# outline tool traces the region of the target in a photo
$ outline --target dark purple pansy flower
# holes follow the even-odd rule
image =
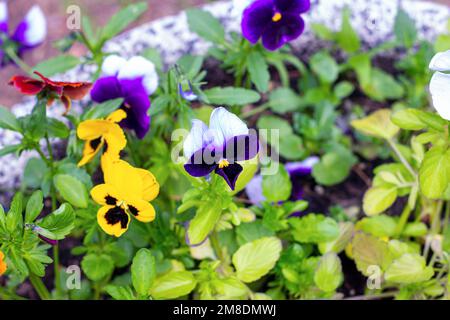
[[[118,98],[123,98],[124,102],[121,108],[127,113],[127,117],[119,123],[122,127],[134,130],[138,138],[142,139],[148,131],[150,126],[150,116],[147,114],[151,104],[149,97],[156,89],[158,85],[158,76],[155,70],[154,64],[145,58],[138,56],[133,57],[127,61],[123,58],[115,55],[111,55],[106,58],[102,66],[102,75],[95,83],[91,91],[91,96],[93,100],[99,103]]]
[[[257,155],[259,148],[258,139],[256,134],[251,134],[246,124],[235,115],[229,112],[224,108],[221,107],[216,109],[211,113],[209,127],[200,120],[193,120],[191,131],[184,141],[184,154],[188,161],[184,166],[186,171],[192,176],[197,177],[202,177],[207,176],[214,171],[225,180],[232,190],[234,190],[237,179],[244,168],[237,162],[248,160],[253,158]]]
[[[301,200],[303,196],[302,178],[311,174],[313,166],[319,161],[319,157],[312,156],[300,162],[290,162],[285,164],[285,169],[289,174],[292,185],[292,189],[290,199],[295,201],[297,200]],[[261,202],[266,201],[262,191],[262,175],[257,175],[246,185],[246,192],[249,199],[252,204],[256,205],[260,205]]]
[[[241,26],[243,35],[251,43],[256,44],[262,37],[262,42],[265,48],[273,51],[283,46],[284,44],[297,38],[303,33],[305,25],[304,21],[300,15],[306,12],[310,9],[310,0],[256,0],[244,10]]]
[[[9,34],[8,21],[8,11],[6,2],[2,1],[0,4],[0,46],[10,45],[14,47],[14,48],[19,56],[25,51],[33,48],[41,44],[44,40],[47,34],[47,29],[45,16],[39,6],[35,5],[30,9],[23,20],[18,24],[16,29],[12,35]],[[4,56],[5,58],[4,50],[0,50],[0,61],[4,64]]]
[[[45,236],[44,235],[44,234],[48,235],[48,231],[45,230],[38,226],[34,224],[26,224],[26,227],[30,229],[37,234],[40,239],[53,246],[57,244],[58,242],[57,240],[51,239]]]

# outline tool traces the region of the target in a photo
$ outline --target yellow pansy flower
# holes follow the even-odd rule
[[[149,222],[155,219],[155,212],[154,207],[148,202],[155,199],[159,192],[159,185],[152,173],[143,169],[135,168],[123,160],[109,161],[102,160],[102,167],[104,174],[104,183],[96,186],[91,191],[91,195],[94,200],[103,206],[97,211],[97,220],[100,226],[107,234],[119,237],[127,230],[130,222],[130,216],[134,216],[138,220],[142,222]]]
[[[126,112],[120,109],[110,114],[106,119],[87,120],[80,123],[77,129],[77,134],[80,139],[86,141],[83,152],[83,157],[78,164],[78,166],[82,166],[91,161],[100,150],[104,147],[104,156],[111,158],[113,160],[118,160],[120,151],[124,149],[127,142],[123,131],[118,124],[120,121],[126,118]]]
[[[5,273],[7,269],[7,265],[4,261],[5,256],[4,255],[2,251],[0,251],[0,276],[4,274]]]

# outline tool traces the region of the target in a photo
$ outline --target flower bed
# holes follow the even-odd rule
[[[1,296],[5,298],[78,299],[252,299],[371,298],[426,299],[447,298],[449,193],[450,177],[448,139],[449,46],[448,8],[426,3],[403,3],[404,10],[392,1],[315,1],[299,0],[258,0],[245,4],[219,3],[143,26],[113,38],[146,9],[145,3],[130,5],[114,16],[106,26],[93,34],[87,21],[68,41],[83,43],[90,53],[82,59],[64,54],[30,68],[20,60],[21,51],[4,50],[7,57],[31,75],[11,78],[10,87],[31,96],[11,113],[1,108],[1,188],[6,214],[0,211],[0,248]],[[15,49],[14,36],[8,46]]]

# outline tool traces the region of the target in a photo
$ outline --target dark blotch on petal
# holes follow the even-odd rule
[[[116,205],[117,201],[117,199],[109,195],[108,194],[105,198],[105,200],[106,204],[111,205]]]
[[[97,150],[97,149],[101,142],[101,137],[93,140],[92,140],[89,142],[90,146],[93,150]]]
[[[113,225],[120,223],[122,229],[126,229],[128,224],[129,218],[129,217],[124,210],[120,207],[115,206],[117,207],[112,208],[106,212],[105,217],[106,220],[108,224]]]
[[[216,168],[215,173],[223,177],[232,190],[234,190],[237,179],[239,175],[243,170],[243,167],[237,163],[233,163],[235,164],[230,164],[229,166],[222,168]]]
[[[139,214],[139,213],[138,209],[133,206],[128,205],[130,206],[128,206],[129,211],[134,215],[132,216],[138,216]]]
[[[207,175],[211,173],[217,166],[218,161],[221,160],[217,156],[215,150],[210,148],[206,147],[194,153],[189,160],[184,166],[185,170],[193,177],[202,177]]]
[[[251,133],[252,134],[236,136],[230,139],[225,143],[224,152],[223,158],[227,159],[231,163],[235,161],[243,161],[248,160],[254,158],[257,154],[259,150],[259,143],[257,134]]]
[[[300,16],[288,14],[284,14],[281,20],[277,22],[272,22],[270,26],[267,27],[262,36],[262,42],[265,48],[272,51],[278,49],[288,42],[293,40],[299,37],[303,33],[305,25],[304,20]]]

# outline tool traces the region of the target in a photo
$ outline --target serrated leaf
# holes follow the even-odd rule
[[[362,119],[354,120],[351,123],[352,126],[359,131],[365,134],[376,137],[386,139],[388,140],[392,138],[398,133],[399,129],[396,125],[391,122],[391,111],[388,109],[381,109],[374,112],[368,116]]]
[[[336,290],[341,284],[343,280],[342,266],[339,257],[334,253],[328,253],[321,257],[318,267],[314,275],[314,281],[317,286],[322,290],[326,292],[332,292]]]
[[[114,268],[114,262],[112,258],[108,255],[104,254],[89,254],[84,256],[81,264],[83,271],[90,280],[95,281],[99,281],[105,278],[113,272]]]
[[[419,171],[419,177],[421,192],[427,197],[431,199],[437,199],[442,197],[449,185],[450,177],[450,150],[442,146],[434,146],[426,153]]]
[[[176,272],[170,272],[160,277],[156,278],[155,282],[149,292],[152,297],[156,299],[175,299],[184,296],[188,294],[194,289],[196,285],[196,281],[192,273],[188,271],[180,271]]]
[[[385,184],[387,185],[377,187],[373,187],[366,191],[363,201],[363,208],[365,213],[370,216],[379,214],[383,212],[390,207],[391,207],[397,198],[398,190],[396,186],[389,184]]]
[[[331,241],[335,240],[339,235],[339,226],[336,221],[331,218],[318,214],[309,214],[303,217],[297,218],[289,219],[289,222],[293,228],[292,233],[295,240],[302,243],[319,243]]]
[[[393,261],[391,265],[387,269],[385,273],[385,280],[389,282],[408,284],[413,283],[421,282],[429,280],[434,274],[433,268],[426,265],[426,261],[421,255],[417,254],[412,254],[408,253],[403,255],[399,258]]]
[[[384,241],[374,236],[366,234],[362,232],[355,233],[352,243],[352,254],[354,259],[356,263],[357,269],[363,274],[367,276],[369,275],[369,268],[372,266],[377,266],[384,270],[391,263],[392,259],[389,252],[388,248],[388,244]]]

